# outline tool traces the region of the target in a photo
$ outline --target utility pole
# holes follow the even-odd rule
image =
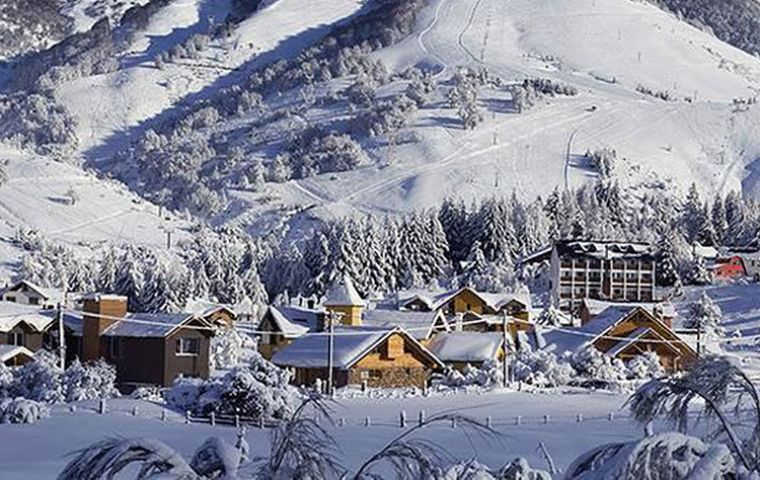
[[[702,341],[701,343],[702,331],[702,325],[701,321],[699,321],[697,327],[697,358],[701,358],[701,347]]]
[[[58,340],[59,360],[61,369],[65,371],[65,365],[66,351],[64,329],[63,310],[60,301],[57,305],[57,309],[56,316],[58,328]]]
[[[334,312],[330,311],[328,318],[328,360],[327,358],[328,372],[327,393],[330,397],[333,393],[333,367],[334,345]]]
[[[503,344],[503,353],[502,372],[503,376],[502,387],[505,388],[507,387],[508,371],[508,351],[509,353],[507,332],[508,328],[508,317],[506,312],[502,312],[502,322]]]

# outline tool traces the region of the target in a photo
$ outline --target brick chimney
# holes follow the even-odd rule
[[[127,297],[115,295],[96,294],[85,297],[84,304],[82,350],[83,361],[94,360],[102,357],[100,337],[104,330],[117,321],[118,318],[124,318],[127,312]]]

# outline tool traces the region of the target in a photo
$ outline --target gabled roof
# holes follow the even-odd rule
[[[31,359],[34,357],[34,353],[25,347],[21,346],[9,345],[0,345],[0,362],[5,362],[20,355],[23,355]]]
[[[34,283],[27,280],[21,280],[0,290],[0,294],[3,294],[14,291],[23,286],[25,286],[37,294],[45,300],[62,301],[64,296],[62,292],[58,289],[41,287]]]
[[[583,303],[588,310],[591,316],[597,316],[608,308],[613,307],[640,307],[648,311],[650,314],[655,315],[656,310],[660,310],[663,316],[673,318],[677,316],[676,310],[672,303],[668,302],[616,302],[584,298]]]
[[[547,346],[555,345],[558,354],[566,351],[573,352],[577,351],[594,341],[617,324],[621,322],[634,312],[639,307],[629,307],[617,306],[607,308],[606,310],[581,327],[572,329],[572,333],[569,329],[557,330],[552,330],[548,327],[544,336]]]
[[[518,292],[496,293],[498,294],[480,292],[470,287],[464,287],[443,292],[415,291],[399,292],[397,308],[404,308],[412,302],[416,300],[422,302],[431,310],[435,310],[441,308],[453,299],[465,291],[469,291],[474,295],[479,298],[488,306],[494,310],[499,310],[512,301],[517,301],[529,309],[531,304],[530,295]]]
[[[272,320],[277,331],[281,332],[286,338],[297,338],[309,332],[314,332],[319,328],[320,320],[327,313],[323,310],[317,310],[294,306],[270,306],[268,309],[268,315]]]
[[[449,331],[449,325],[443,313],[439,311],[422,312],[414,311],[377,309],[373,310],[364,310],[362,320],[362,326],[384,328],[400,327],[416,339],[425,339],[430,337],[438,324],[442,324],[445,330]]]
[[[482,362],[489,360],[496,359],[503,344],[503,335],[500,333],[490,332],[486,333],[470,332],[462,332],[440,333],[435,336],[428,347],[432,353],[444,362]]]
[[[50,311],[43,310],[36,306],[25,305],[12,302],[0,301],[0,332],[4,333],[10,331],[17,325],[24,322],[38,332],[44,332],[53,321],[53,319],[50,315]]]
[[[236,313],[232,307],[208,301],[200,300],[190,300],[185,307],[185,311],[196,315],[200,317],[206,317],[221,311],[226,311],[235,317]]]
[[[333,364],[335,368],[344,370],[350,368],[373,350],[379,346],[394,333],[400,334],[405,337],[407,341],[411,342],[439,368],[444,366],[440,360],[401,328],[383,329],[356,327],[348,328],[336,328],[334,337]],[[309,368],[326,368],[328,364],[327,352],[329,336],[327,332],[305,334],[274,355],[271,362],[284,367]]]
[[[344,275],[332,285],[326,294],[324,304],[326,306],[364,306],[364,301],[359,294],[354,286],[352,279],[348,275]]]
[[[193,321],[197,321],[203,325],[212,328],[202,318],[190,313],[128,313],[124,319],[117,321],[105,329],[102,334],[103,336],[120,337],[136,337],[140,338],[153,337],[164,337],[168,336],[181,327]]]
[[[663,341],[668,340],[651,328],[647,327],[640,327],[626,335],[626,340],[622,340],[607,352],[610,355],[614,357],[623,352],[637,342],[641,341],[646,344],[646,337],[654,337],[654,340],[658,342],[663,342],[663,344],[675,351],[679,351],[669,343]]]

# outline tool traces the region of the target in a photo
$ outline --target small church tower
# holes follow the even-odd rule
[[[344,275],[336,281],[328,291],[325,298],[324,305],[327,311],[339,315],[342,324],[350,326],[360,326],[362,323],[362,316],[364,305],[364,301],[357,291],[350,276]]]

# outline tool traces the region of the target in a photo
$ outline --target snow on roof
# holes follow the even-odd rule
[[[529,308],[531,304],[530,295],[526,293],[519,292],[489,293],[480,292],[470,287],[461,287],[463,288],[445,291],[432,291],[412,290],[400,292],[397,295],[398,299],[397,308],[403,307],[413,301],[418,300],[424,303],[429,309],[434,310],[441,308],[462,292],[468,290],[481,299],[491,308],[495,310],[499,310],[512,301],[516,301],[524,305]]]
[[[33,359],[34,353],[25,347],[21,346],[11,345],[0,345],[0,362],[5,362],[19,355],[24,355]]]
[[[100,301],[104,300],[119,301],[127,301],[128,297],[122,295],[101,293],[88,293],[90,294],[83,295],[81,299],[85,300]]]
[[[188,300],[184,310],[186,312],[191,313],[200,317],[205,317],[222,310],[226,310],[234,313],[234,311],[231,307],[205,300],[193,299],[195,300]]]
[[[572,333],[566,329],[560,330],[552,330],[551,327],[547,327],[547,332],[543,335],[548,347],[553,345],[558,353],[569,352],[574,352],[582,348],[593,341],[599,336],[603,334],[630,314],[638,307],[630,307],[616,306],[608,308],[581,327],[572,329]]]
[[[362,321],[362,326],[373,327],[402,327],[412,336],[417,339],[425,339],[429,337],[436,323],[439,319],[443,323],[443,327],[448,330],[448,324],[443,316],[437,311],[425,312],[394,310],[374,309],[376,310],[364,310]]]
[[[714,260],[718,258],[720,254],[719,250],[717,248],[710,246],[703,246],[699,244],[695,244],[693,247],[693,254],[702,258],[710,260]]]
[[[168,335],[180,326],[194,318],[199,318],[191,313],[179,313],[175,314],[167,313],[128,313],[124,320],[119,320],[104,330],[102,335],[106,336],[121,337],[164,337]]]
[[[63,291],[53,288],[40,287],[40,286],[27,280],[21,280],[5,288],[0,291],[2,294],[16,290],[22,286],[25,286],[47,300],[51,300],[62,301],[64,297]]]
[[[616,345],[607,352],[610,355],[614,357],[615,356],[622,352],[631,345],[648,333],[651,329],[647,327],[640,327],[630,332],[625,336],[626,340],[622,340]]]
[[[322,310],[309,309],[295,306],[270,306],[269,310],[271,317],[275,323],[277,328],[283,333],[286,338],[294,338],[299,337],[309,332],[315,331],[319,328],[320,320],[327,313]]]
[[[0,332],[8,332],[21,322],[26,323],[38,331],[43,331],[51,324],[52,318],[49,311],[42,310],[38,307],[20,304],[14,302],[0,301]]]
[[[611,258],[632,257],[651,257],[652,253],[652,249],[651,244],[630,242],[606,241],[583,241],[570,240],[566,241],[559,241],[554,244],[559,256],[568,255],[607,259]]]
[[[491,359],[496,359],[503,344],[503,337],[501,333],[457,332],[441,333],[436,335],[428,346],[429,350],[444,362],[482,362]]]
[[[365,303],[355,288],[352,279],[347,275],[343,275],[343,277],[331,286],[326,295],[324,303],[325,306],[363,306]]]
[[[409,341],[413,342],[435,362],[440,367],[444,366],[439,359],[400,328],[395,328],[391,330],[365,327],[346,327],[335,329],[333,357],[334,368],[343,369],[349,368],[378,346],[388,337],[392,334],[397,333],[404,335]],[[274,355],[271,362],[284,367],[311,368],[326,368],[328,364],[328,332],[323,332],[305,334]]]
[[[613,302],[586,298],[582,300],[592,317],[598,315],[608,308],[617,306],[624,307],[640,307],[646,310],[651,314],[657,316],[656,311],[658,310],[662,312],[662,316],[672,318],[676,317],[677,315],[675,308],[671,302]]]

